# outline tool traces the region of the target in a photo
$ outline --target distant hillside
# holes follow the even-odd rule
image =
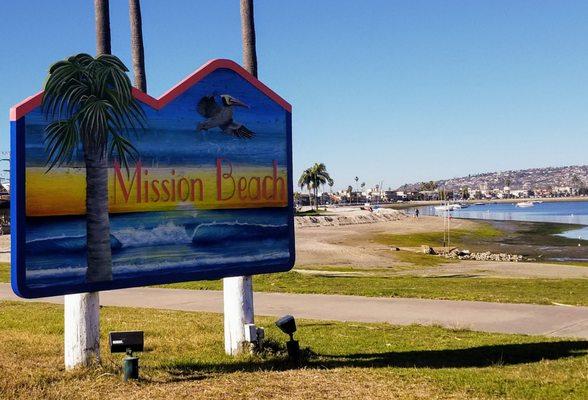
[[[434,181],[434,187],[445,187],[450,190],[456,190],[465,187],[472,189],[502,189],[505,185],[513,189],[544,189],[558,187],[584,187],[588,186],[588,165],[581,166],[552,167],[485,173],[456,178]],[[398,190],[416,190],[431,189],[430,183],[417,182],[401,186]]]

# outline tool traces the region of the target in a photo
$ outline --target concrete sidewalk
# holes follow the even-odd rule
[[[291,314],[299,318],[344,321],[369,322],[382,322],[399,325],[418,324],[428,325],[435,324],[451,328],[465,328],[477,331],[527,334],[588,339],[588,307],[551,306],[539,305],[417,299],[401,298],[380,298],[356,296],[267,293],[256,292],[255,297],[255,315],[276,316]],[[112,291],[100,292],[101,305],[166,309],[188,311],[222,312],[222,291],[200,291],[143,287]],[[0,284],[0,300],[23,300],[14,295],[9,284]],[[62,303],[64,297],[52,297],[27,301]]]

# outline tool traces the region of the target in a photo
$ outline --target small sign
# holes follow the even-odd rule
[[[86,197],[86,167],[81,150],[68,163],[49,169],[46,128],[50,122],[41,110],[42,92],[11,108],[11,152],[12,286],[17,295],[29,298],[177,282],[286,271],[292,268],[294,261],[294,238],[292,184],[291,105],[233,61],[216,59],[205,65],[158,99],[136,90],[132,92],[145,114],[145,124],[126,135],[139,156],[125,167],[113,156],[108,161],[108,220],[100,234],[87,232]],[[89,256],[89,248],[97,242],[110,243],[111,254],[107,263]]]
[[[144,331],[120,331],[118,332],[109,332],[109,339],[110,349],[111,353],[123,353],[128,351],[135,352],[142,352],[144,349]]]

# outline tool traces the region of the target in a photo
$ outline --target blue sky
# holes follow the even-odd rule
[[[389,1],[303,0],[291,1],[257,0],[255,9],[258,44],[259,78],[293,104],[294,175],[316,161],[324,162],[336,180],[335,188],[347,187],[356,175],[370,186],[383,180],[386,188],[408,182],[451,177],[486,171],[587,163],[588,133],[588,1]],[[54,61],[77,52],[95,53],[92,1],[69,0],[55,2],[31,1],[0,2],[1,108],[5,110],[6,124],[0,124],[0,150],[8,150],[8,110],[11,105],[40,90],[48,66]],[[241,59],[239,1],[142,0],[148,86],[148,92],[156,97],[211,58]],[[127,0],[111,0],[112,51],[130,65]]]

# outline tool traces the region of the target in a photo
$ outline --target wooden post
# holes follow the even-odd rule
[[[65,365],[66,369],[70,369],[80,366],[87,366],[100,361],[99,340],[99,292],[87,293],[67,295],[64,296],[64,345]]]
[[[249,351],[251,345],[246,341],[245,334],[245,324],[254,324],[253,296],[252,281],[251,276],[245,276],[241,277],[223,278],[224,312],[225,353],[229,355],[236,355],[245,351]]]

